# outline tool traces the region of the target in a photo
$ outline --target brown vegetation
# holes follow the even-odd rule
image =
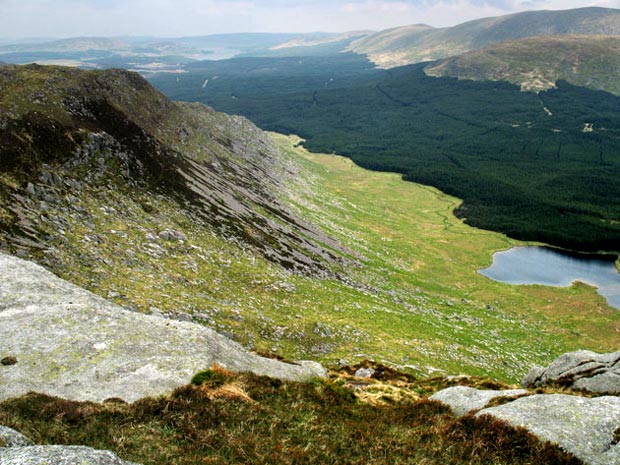
[[[495,420],[468,416],[457,420],[446,406],[425,399],[373,405],[359,401],[340,379],[303,384],[283,382],[265,377],[238,375],[226,385],[215,388],[190,385],[178,389],[167,397],[143,399],[130,405],[117,402],[100,404],[73,402],[34,393],[0,404],[0,422],[23,432],[38,443],[83,444],[102,449],[111,449],[124,458],[146,464],[226,464],[232,463],[327,464],[405,464],[577,464],[581,462],[548,443],[542,443],[524,430],[515,429]]]

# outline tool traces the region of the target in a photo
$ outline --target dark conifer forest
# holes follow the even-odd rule
[[[267,130],[301,135],[308,150],[346,155],[365,168],[402,173],[404,179],[433,186],[465,200],[456,213],[472,225],[503,232],[514,238],[540,241],[566,248],[584,251],[620,251],[620,97],[559,82],[555,88],[541,93],[523,92],[515,85],[499,82],[478,82],[425,76],[425,63],[386,70],[379,69],[358,54],[340,54],[323,57],[263,58],[238,58],[224,61],[200,62],[187,66],[188,72],[180,75],[159,74],[151,82],[173,99],[202,102],[227,113],[242,114]]]

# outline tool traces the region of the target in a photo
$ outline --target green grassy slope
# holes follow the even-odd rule
[[[522,90],[539,91],[554,87],[559,79],[575,85],[620,95],[620,85],[618,81],[617,71],[620,66],[620,37],[610,36],[557,36],[555,37],[538,37],[500,43],[484,49],[470,52],[429,65],[424,69],[428,76],[449,76],[461,79],[507,81],[521,86]]]
[[[383,67],[387,68],[448,57],[461,54],[468,51],[480,49],[494,43],[527,37],[572,34],[595,35],[618,35],[620,31],[620,12],[614,9],[596,8],[581,8],[563,11],[534,11],[472,21],[449,28],[427,29],[416,27],[406,27],[382,31],[353,42],[348,50],[358,53],[367,54],[371,60]]]
[[[263,133],[245,119],[219,114],[204,106],[171,102],[137,74],[119,70],[85,72],[76,69],[33,66],[5,67],[0,74],[0,106],[2,110],[0,126],[0,168],[7,178],[0,188],[0,197],[8,202],[3,206],[1,243],[15,252],[24,242],[45,249],[42,221],[47,227],[59,226],[53,215],[43,215],[43,221],[28,218],[39,209],[44,213],[64,195],[79,196],[84,188],[105,185],[110,175],[121,184],[121,191],[130,187],[143,196],[163,195],[192,210],[194,217],[214,230],[289,268],[308,272],[333,273],[328,263],[343,259],[339,245],[291,214],[279,200],[285,179],[298,175],[281,158]],[[28,183],[32,184],[29,197],[14,197]],[[64,180],[63,175],[72,178],[73,182]]]
[[[542,341],[572,345],[587,344],[576,340],[585,335],[586,321],[599,312],[600,299],[584,286],[574,286],[569,289],[554,289],[541,286],[508,286],[490,281],[477,274],[476,270],[490,263],[492,252],[518,244],[499,234],[471,228],[453,216],[453,211],[461,202],[432,188],[403,182],[397,174],[367,172],[357,167],[348,159],[331,155],[315,155],[296,148],[305,164],[304,172],[313,173],[316,184],[305,196],[307,214],[350,248],[360,251],[365,260],[362,268],[354,272],[357,279],[381,290],[377,295],[382,303],[365,317],[375,322],[382,332],[374,332],[370,341],[393,356],[381,360],[394,362],[402,349],[400,364],[416,364],[415,359],[440,360],[449,365],[453,359],[472,366],[465,372],[481,374],[485,372],[484,365],[511,364],[505,357],[511,353],[519,358],[534,354]],[[607,340],[613,347],[619,312],[610,310],[601,325],[587,329],[596,344]],[[336,321],[347,314],[346,310],[332,314]],[[338,308],[345,307],[344,297]],[[354,309],[350,317],[356,319]],[[355,300],[350,304],[355,309]]]

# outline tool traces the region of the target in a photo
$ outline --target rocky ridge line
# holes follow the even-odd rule
[[[335,276],[332,267],[349,261],[344,257],[351,253],[338,242],[290,211],[283,200],[287,195],[286,181],[297,177],[294,167],[262,131],[242,117],[220,114],[203,105],[172,102],[136,73],[120,70],[87,72],[75,69],[31,65],[1,67],[0,73],[0,170],[10,181],[0,178],[0,246],[14,253],[36,253],[37,244],[45,242],[37,228],[36,218],[46,212],[23,203],[27,195],[42,200],[72,195],[80,183],[91,186],[99,180],[105,186],[114,175],[120,175],[126,180],[110,189],[135,189],[137,185],[147,196],[161,194],[176,201],[181,209],[189,211],[216,233],[253,249],[272,262],[299,273],[317,276]],[[41,179],[49,169],[58,171],[59,179],[51,186]],[[100,180],[92,178],[85,165],[93,162],[102,175]],[[19,211],[6,211],[6,206],[19,204]]]

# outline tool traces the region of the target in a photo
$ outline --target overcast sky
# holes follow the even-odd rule
[[[173,36],[201,35],[236,32],[301,32],[322,31],[337,32],[365,29],[377,30],[406,24],[425,23],[436,27],[449,26],[473,19],[535,9],[564,9],[588,6],[620,7],[620,0],[344,0],[233,0],[229,1],[213,0],[0,0],[0,38],[142,35]]]

